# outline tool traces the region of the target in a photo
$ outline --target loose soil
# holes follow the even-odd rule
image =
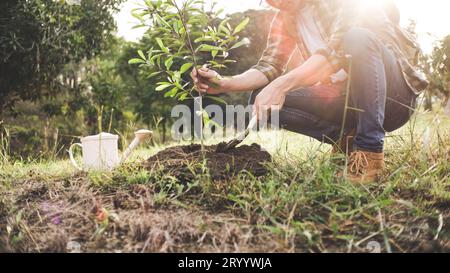
[[[369,252],[371,242],[384,242],[385,236],[378,229],[379,219],[366,213],[354,215],[351,220],[343,222],[332,218],[328,208],[320,204],[321,200],[309,203],[302,207],[301,214],[291,219],[316,232],[311,235],[318,240],[313,246],[307,237],[299,234],[287,235],[275,229],[267,228],[269,221],[264,212],[276,207],[266,207],[246,213],[232,205],[223,209],[216,209],[216,204],[224,201],[225,191],[214,194],[193,191],[176,199],[169,196],[161,203],[159,185],[153,181],[141,181],[137,184],[131,183],[120,173],[113,173],[107,184],[100,185],[87,173],[79,173],[65,177],[51,177],[32,169],[27,176],[7,183],[2,182],[0,173],[0,252],[258,252]],[[384,213],[384,219],[391,229],[387,235],[394,252],[450,252],[450,243],[448,239],[450,212],[447,200],[437,200],[421,191],[400,189],[390,197],[395,201],[390,213]],[[207,147],[205,155],[210,174],[217,179],[227,179],[243,170],[254,175],[262,175],[267,172],[264,163],[271,160],[271,156],[257,145],[239,147],[226,153],[215,153],[216,146]],[[138,165],[132,173],[140,173],[143,169],[161,165],[168,171],[182,175],[184,170],[193,173],[191,168],[204,161],[198,145],[168,148],[145,162],[145,166]],[[434,210],[439,210],[442,219],[419,214],[409,203],[427,199]],[[335,227],[341,234],[357,236],[350,249],[348,243],[336,235]],[[282,197],[274,196],[274,203],[282,201]],[[229,183],[213,183],[218,188]]]
[[[204,154],[202,155],[201,146],[196,144],[185,146],[177,146],[166,149],[148,159],[146,165],[150,170],[159,167],[164,171],[176,177],[182,182],[186,182],[192,180],[196,174],[203,172],[202,163],[205,158],[206,170],[209,174],[212,180],[217,181],[229,180],[238,174],[244,171],[254,176],[259,177],[268,173],[264,163],[270,162],[272,159],[271,155],[256,144],[249,146],[244,145],[224,152],[219,152],[217,148],[224,145],[226,143],[222,143],[212,146],[206,146]]]
[[[138,184],[123,188],[117,186],[106,191],[90,185],[86,172],[60,180],[30,179],[16,181],[15,188],[0,197],[0,253],[9,252],[254,252],[283,251],[284,245],[276,240],[272,240],[270,232],[257,232],[245,220],[229,212],[214,212],[192,205],[187,208],[183,208],[166,205],[162,206],[155,202],[155,188],[150,184],[142,185]]]
[[[307,252],[312,251],[343,252],[348,251],[346,243],[334,237],[331,229],[325,225],[318,225],[322,240],[323,249],[311,248],[307,242],[296,236],[286,241],[284,235],[278,235],[267,229],[256,227],[265,224],[258,219],[258,212],[255,219],[250,219],[232,211],[214,211],[206,207],[192,204],[184,208],[173,205],[160,205],[155,198],[158,193],[153,184],[137,184],[124,187],[117,186],[106,190],[91,185],[85,172],[66,178],[53,180],[32,177],[15,182],[15,187],[8,191],[3,191],[0,199],[0,253],[7,252],[253,252]],[[444,237],[450,214],[448,208],[443,212],[444,228],[438,241],[432,238],[436,235],[426,232],[430,228],[434,231],[437,224],[429,219],[408,214],[405,205],[398,205],[399,213],[387,216],[386,221],[399,224],[406,229],[395,240],[394,251],[399,252],[449,252],[450,244]],[[371,240],[382,242],[384,236],[366,237],[367,231],[361,229],[350,222],[340,228],[341,232],[358,233],[368,241],[354,246],[351,252],[369,252],[366,246]],[[355,217],[354,221],[370,224],[365,217]],[[316,215],[321,215],[320,209],[315,210]]]

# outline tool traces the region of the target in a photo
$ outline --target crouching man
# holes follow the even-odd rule
[[[386,132],[394,131],[407,123],[416,105],[416,98],[427,86],[427,82],[415,68],[419,51],[418,47],[409,34],[399,26],[399,13],[395,5],[389,2],[368,6],[367,1],[349,0],[267,0],[277,11],[272,23],[268,39],[267,47],[258,63],[243,74],[230,77],[222,77],[216,72],[205,67],[197,70],[192,70],[192,75],[198,91],[213,94],[253,90],[250,99],[255,115],[271,109],[279,110],[280,123],[285,129],[309,136],[334,146],[333,152],[346,152],[348,157],[347,171],[337,175],[347,174],[347,179],[356,183],[368,183],[376,181],[384,170],[384,140]],[[303,61],[301,65],[287,72],[285,70],[291,56],[296,48],[300,51]]]

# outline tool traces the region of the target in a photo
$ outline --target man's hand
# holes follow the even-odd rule
[[[225,84],[226,80],[217,72],[211,69],[210,69],[205,65],[200,68],[194,68],[191,73],[191,76],[194,82],[196,90],[202,93],[206,93],[214,95],[219,94],[225,92]]]
[[[257,115],[259,120],[264,119],[270,110],[274,110],[278,111],[281,110],[285,102],[286,97],[286,93],[282,86],[276,80],[262,90],[258,95],[255,100],[253,108],[253,115]]]

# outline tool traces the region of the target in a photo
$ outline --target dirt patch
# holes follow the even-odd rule
[[[272,160],[271,155],[256,144],[249,146],[244,145],[225,152],[217,152],[217,147],[225,143],[217,145],[205,147],[205,153],[203,157],[200,145],[177,146],[164,150],[148,159],[146,163],[146,167],[151,168],[160,168],[164,171],[178,178],[183,182],[189,181],[193,179],[195,174],[203,172],[202,167],[203,159],[205,156],[207,170],[212,180],[219,181],[228,180],[240,173],[240,172],[245,171],[255,176],[259,177],[266,174],[267,170],[264,164]]]
[[[295,234],[289,237],[265,228],[268,222],[264,214],[256,210],[248,214],[241,214],[240,210],[216,211],[201,200],[205,198],[199,195],[193,197],[200,200],[199,204],[190,203],[185,198],[183,206],[158,202],[159,191],[154,183],[129,184],[124,180],[122,185],[105,189],[91,184],[87,175],[83,173],[66,178],[50,180],[46,177],[34,179],[16,180],[12,189],[0,193],[0,231],[0,253],[7,252],[253,252],[348,252],[348,244],[336,236],[336,230],[330,228],[329,222],[319,223],[305,220],[300,216],[295,216],[295,221],[304,221],[309,229],[315,227],[320,242],[312,247],[305,237]],[[393,212],[384,216],[390,228],[389,239],[394,252],[450,252],[448,236],[449,216],[448,211],[442,211],[443,226],[436,241],[435,237],[440,224],[438,216],[430,217],[418,217],[416,212],[406,203],[399,203]],[[351,234],[356,238],[351,252],[368,252],[369,242],[384,242],[384,236],[378,231],[379,219],[368,214],[354,216],[351,220],[332,220],[340,234]],[[298,215],[312,215],[320,219],[330,219],[329,209],[321,207],[304,206]]]
[[[90,183],[85,175],[70,177],[68,186],[62,179],[49,182],[34,180],[17,181],[15,185],[23,190],[13,190],[0,205],[0,228],[8,232],[0,232],[0,253],[7,252],[242,252],[255,252],[282,251],[283,245],[271,239],[269,233],[258,233],[242,219],[228,212],[210,212],[194,206],[185,209],[169,205],[162,207],[154,201],[154,188],[150,185],[132,185],[125,189],[115,189],[106,193],[95,187],[86,186]],[[70,198],[76,194],[79,198],[74,201]]]

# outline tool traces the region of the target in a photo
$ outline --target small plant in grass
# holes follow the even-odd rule
[[[154,1],[146,0],[143,6],[133,11],[133,16],[139,19],[141,23],[135,27],[149,27],[148,33],[155,46],[146,52],[138,50],[138,57],[129,60],[129,64],[137,64],[149,77],[157,77],[161,80],[157,83],[156,91],[165,92],[165,97],[175,98],[181,101],[191,98],[197,102],[200,110],[196,113],[202,121],[201,127],[210,122],[208,114],[204,111],[202,101],[203,95],[196,92],[194,86],[189,77],[189,72],[193,69],[197,69],[203,64],[218,69],[226,68],[227,64],[236,62],[228,58],[229,52],[246,44],[248,40],[240,38],[239,34],[249,22],[249,18],[245,19],[236,26],[229,25],[230,18],[220,19],[222,10],[215,10],[216,4],[212,5],[210,10],[205,9],[206,4],[204,0],[158,0]],[[203,130],[201,129],[200,137],[203,150]],[[224,101],[211,97],[215,100]]]

